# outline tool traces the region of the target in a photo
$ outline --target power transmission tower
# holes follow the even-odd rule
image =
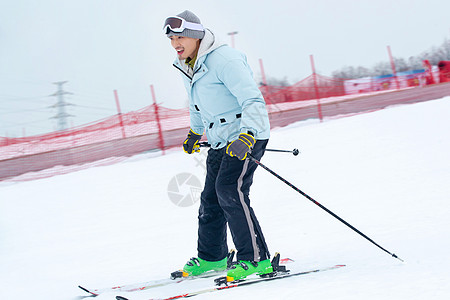
[[[51,118],[53,119],[57,119],[57,130],[62,131],[60,130],[64,130],[68,128],[67,123],[68,125],[67,118],[70,117],[74,117],[73,115],[66,113],[66,106],[74,105],[66,102],[63,95],[74,94],[63,90],[63,85],[68,82],[66,81],[61,81],[59,82],[54,82],[54,84],[58,86],[58,90],[53,94],[49,96],[53,96],[57,97],[57,103],[51,106],[53,108],[57,108],[57,114]]]

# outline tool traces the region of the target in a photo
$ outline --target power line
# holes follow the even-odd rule
[[[1,127],[8,128],[20,126],[32,124],[41,123],[47,121],[47,119],[43,119],[43,120],[30,121],[30,122],[17,123],[9,121],[2,121],[6,123],[13,124],[11,125],[4,125]],[[36,127],[45,128],[47,127],[39,126],[33,126]]]
[[[77,107],[82,108],[94,109],[99,110],[111,112],[116,112],[116,110],[111,108],[101,107],[90,106],[82,105],[76,105]]]
[[[47,111],[48,108],[43,108],[29,109],[11,110],[5,109],[0,107],[0,115],[6,115],[17,114],[21,114],[25,112],[32,112],[39,113]]]

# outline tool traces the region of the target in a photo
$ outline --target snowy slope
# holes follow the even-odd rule
[[[300,149],[300,156],[267,152],[262,162],[383,246],[406,261],[404,265],[368,242],[261,168],[257,170],[251,193],[252,203],[264,231],[270,250],[292,258],[305,268],[338,264],[348,265],[342,269],[198,296],[197,299],[349,299],[447,299],[450,292],[450,217],[450,159],[450,97],[411,105],[393,107],[372,113],[318,122],[306,121],[272,131],[271,148]],[[196,255],[196,219],[198,203],[183,208],[171,202],[168,195],[169,184],[175,175],[186,172],[203,181],[205,152],[195,156],[189,156],[178,150],[172,150],[166,155],[144,154],[114,165],[99,167],[46,179],[19,183],[0,183],[0,299],[79,299],[86,295],[77,285],[99,288],[160,278],[179,268],[192,256]],[[157,295],[156,291],[149,290],[126,295],[136,299],[147,299]],[[96,299],[114,299],[115,293],[100,296]],[[185,195],[188,191],[184,185],[178,193]]]

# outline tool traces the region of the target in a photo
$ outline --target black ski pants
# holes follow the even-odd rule
[[[237,250],[237,260],[261,261],[270,258],[266,243],[259,224],[254,212],[250,205],[249,193],[253,180],[253,175],[258,165],[249,159],[242,161],[225,153],[226,147],[219,149],[209,149],[206,163],[207,171],[204,189],[201,195],[201,201],[199,211],[198,246],[198,257],[208,261],[217,261],[226,257],[228,252],[227,241],[227,224],[228,224],[234,244]],[[268,140],[257,140],[251,153],[256,159],[260,160],[264,153]]]

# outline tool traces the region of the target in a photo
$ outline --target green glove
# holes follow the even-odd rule
[[[200,146],[198,142],[199,142],[202,136],[196,133],[191,129],[188,134],[187,137],[184,142],[183,145],[184,152],[191,154],[195,152],[200,152]]]
[[[246,156],[247,158],[247,154],[252,148],[256,141],[254,137],[252,135],[245,133],[241,133],[238,139],[232,142],[227,146],[226,153],[232,157],[236,157],[241,160],[245,160]]]

